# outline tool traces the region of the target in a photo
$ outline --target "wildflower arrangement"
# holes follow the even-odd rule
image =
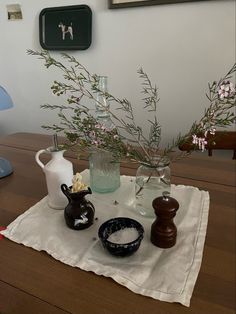
[[[185,143],[189,143],[193,144],[193,149],[199,149],[204,150],[207,143],[207,133],[214,134],[216,129],[220,127],[227,127],[235,122],[236,116],[233,110],[236,106],[235,95],[235,88],[233,84],[230,80],[232,76],[236,71],[236,63],[223,78],[208,85],[209,89],[207,96],[209,104],[200,120],[193,123],[189,131],[183,135],[179,134],[165,149],[160,149],[161,137],[161,127],[157,113],[159,98],[157,87],[152,84],[147,74],[140,67],[138,74],[141,80],[144,105],[143,109],[148,111],[150,117],[147,122],[149,125],[149,134],[145,135],[142,127],[136,123],[133,108],[131,102],[126,99],[120,99],[107,92],[101,91],[98,87],[98,75],[92,74],[78,61],[72,56],[62,52],[63,62],[57,60],[52,57],[48,51],[39,51],[28,50],[28,54],[36,56],[44,61],[44,65],[48,68],[53,66],[61,70],[64,78],[64,82],[55,81],[51,87],[53,94],[58,96],[62,95],[66,95],[68,104],[58,105],[43,104],[41,108],[57,110],[60,121],[60,125],[43,126],[47,129],[57,132],[63,132],[65,136],[69,141],[71,147],[79,147],[80,150],[89,149],[94,147],[112,152],[116,159],[128,158],[129,160],[153,165],[154,156],[162,156],[158,160],[160,161],[167,156],[174,160],[184,156],[190,152],[181,152],[176,148]],[[110,115],[115,127],[108,127],[101,124],[94,115],[94,105],[97,101],[97,93],[104,96],[111,105],[110,107],[101,102],[98,105],[104,108]],[[126,114],[124,118],[119,115],[119,110]],[[85,99],[91,100],[90,105],[86,105]],[[72,114],[67,114],[69,109]],[[178,154],[173,154],[176,150]]]
[[[192,144],[196,145],[200,149],[204,152],[205,147],[208,143],[207,138],[208,133],[215,136],[216,127],[225,127],[235,123],[235,113],[229,110],[234,108],[236,104],[235,95],[235,88],[232,82],[229,81],[229,79],[236,69],[236,63],[234,65],[224,78],[219,80],[219,82],[214,81],[211,85],[208,85],[209,89],[209,93],[206,95],[211,105],[209,106],[200,122],[193,127],[195,130],[192,135]]]

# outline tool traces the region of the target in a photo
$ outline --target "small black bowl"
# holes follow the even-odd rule
[[[98,235],[105,249],[106,249],[113,255],[123,257],[131,255],[137,251],[143,238],[144,232],[143,226],[140,223],[133,219],[125,217],[116,217],[118,218],[113,218],[103,223],[100,227],[98,231]],[[114,233],[120,230],[124,230],[128,228],[136,229],[137,233],[137,238],[131,241],[132,242],[123,239],[125,243],[117,243],[117,241],[111,242],[112,241],[107,239]],[[126,230],[125,232],[132,232]],[[129,237],[131,235],[125,234]],[[132,237],[136,235],[133,233]]]

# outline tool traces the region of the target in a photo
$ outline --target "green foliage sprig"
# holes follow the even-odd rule
[[[126,99],[120,99],[107,92],[105,93],[98,89],[98,75],[92,74],[77,60],[74,57],[64,53],[61,54],[66,63],[60,62],[53,58],[48,51],[39,51],[27,50],[28,54],[35,56],[44,61],[44,65],[48,68],[54,66],[62,71],[64,82],[55,81],[51,87],[53,94],[59,96],[66,95],[67,99],[67,105],[54,105],[46,104],[41,107],[45,109],[59,110],[58,115],[60,119],[60,125],[45,126],[43,127],[56,132],[63,132],[72,146],[77,146],[81,149],[85,149],[97,146],[98,148],[111,151],[116,158],[129,158],[129,160],[152,164],[154,156],[159,155],[164,156],[171,156],[178,146],[188,142],[192,143],[199,148],[204,149],[206,142],[206,137],[208,132],[214,133],[217,127],[223,127],[231,125],[236,119],[235,113],[231,111],[235,106],[235,88],[229,80],[236,69],[236,63],[224,77],[217,82],[208,85],[209,91],[206,96],[210,103],[209,107],[205,111],[203,117],[197,122],[195,121],[188,132],[183,135],[179,134],[164,150],[160,150],[161,134],[161,126],[158,119],[157,112],[157,106],[160,99],[158,93],[157,87],[153,86],[147,74],[140,67],[138,74],[141,80],[144,106],[142,108],[151,114],[151,118],[146,121],[149,125],[149,135],[145,135],[142,127],[136,123],[132,105],[130,101]],[[83,103],[83,99],[89,99],[93,105],[97,101],[96,97],[97,93],[103,94],[109,102],[116,104],[107,109],[116,127],[114,130],[105,130],[97,127],[97,121],[93,114],[93,109]],[[170,158],[177,159],[189,153],[181,152]],[[117,113],[121,110],[124,114],[123,118]],[[64,112],[68,110],[72,111],[69,116]]]

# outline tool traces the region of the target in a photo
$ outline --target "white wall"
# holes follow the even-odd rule
[[[6,134],[20,131],[45,132],[40,125],[54,122],[56,118],[56,112],[51,112],[40,109],[40,105],[46,103],[55,103],[60,100],[51,94],[50,90],[51,82],[55,79],[61,80],[57,73],[46,69],[41,61],[36,58],[25,54],[27,49],[40,50],[38,19],[40,11],[46,7],[80,4],[86,4],[90,6],[93,12],[93,35],[92,44],[88,50],[70,52],[76,57],[94,73],[108,75],[109,79],[109,91],[120,98],[126,97],[132,101],[137,110],[138,120],[144,123],[140,111],[140,86],[136,71],[141,65],[159,88],[161,100],[159,104],[159,116],[163,128],[164,138],[169,140],[179,132],[187,130],[194,120],[199,119],[208,103],[205,96],[208,81],[216,80],[226,73],[235,61],[235,0],[206,1],[111,10],[107,9],[107,0],[79,0],[75,1],[61,0],[23,0],[19,1],[1,0],[0,5],[0,36],[1,40],[0,61],[0,84],[8,90],[16,106],[12,109],[0,112],[0,134]],[[8,21],[5,4],[18,3],[22,5],[23,21]],[[52,52],[53,56],[59,56],[59,52]]]

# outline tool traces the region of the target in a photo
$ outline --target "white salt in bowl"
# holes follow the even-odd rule
[[[99,228],[98,235],[101,241],[104,248],[108,250],[108,252],[115,256],[125,257],[131,255],[138,250],[144,235],[144,229],[142,225],[137,221],[133,219],[125,217],[116,217],[118,218],[113,218],[103,223]]]

